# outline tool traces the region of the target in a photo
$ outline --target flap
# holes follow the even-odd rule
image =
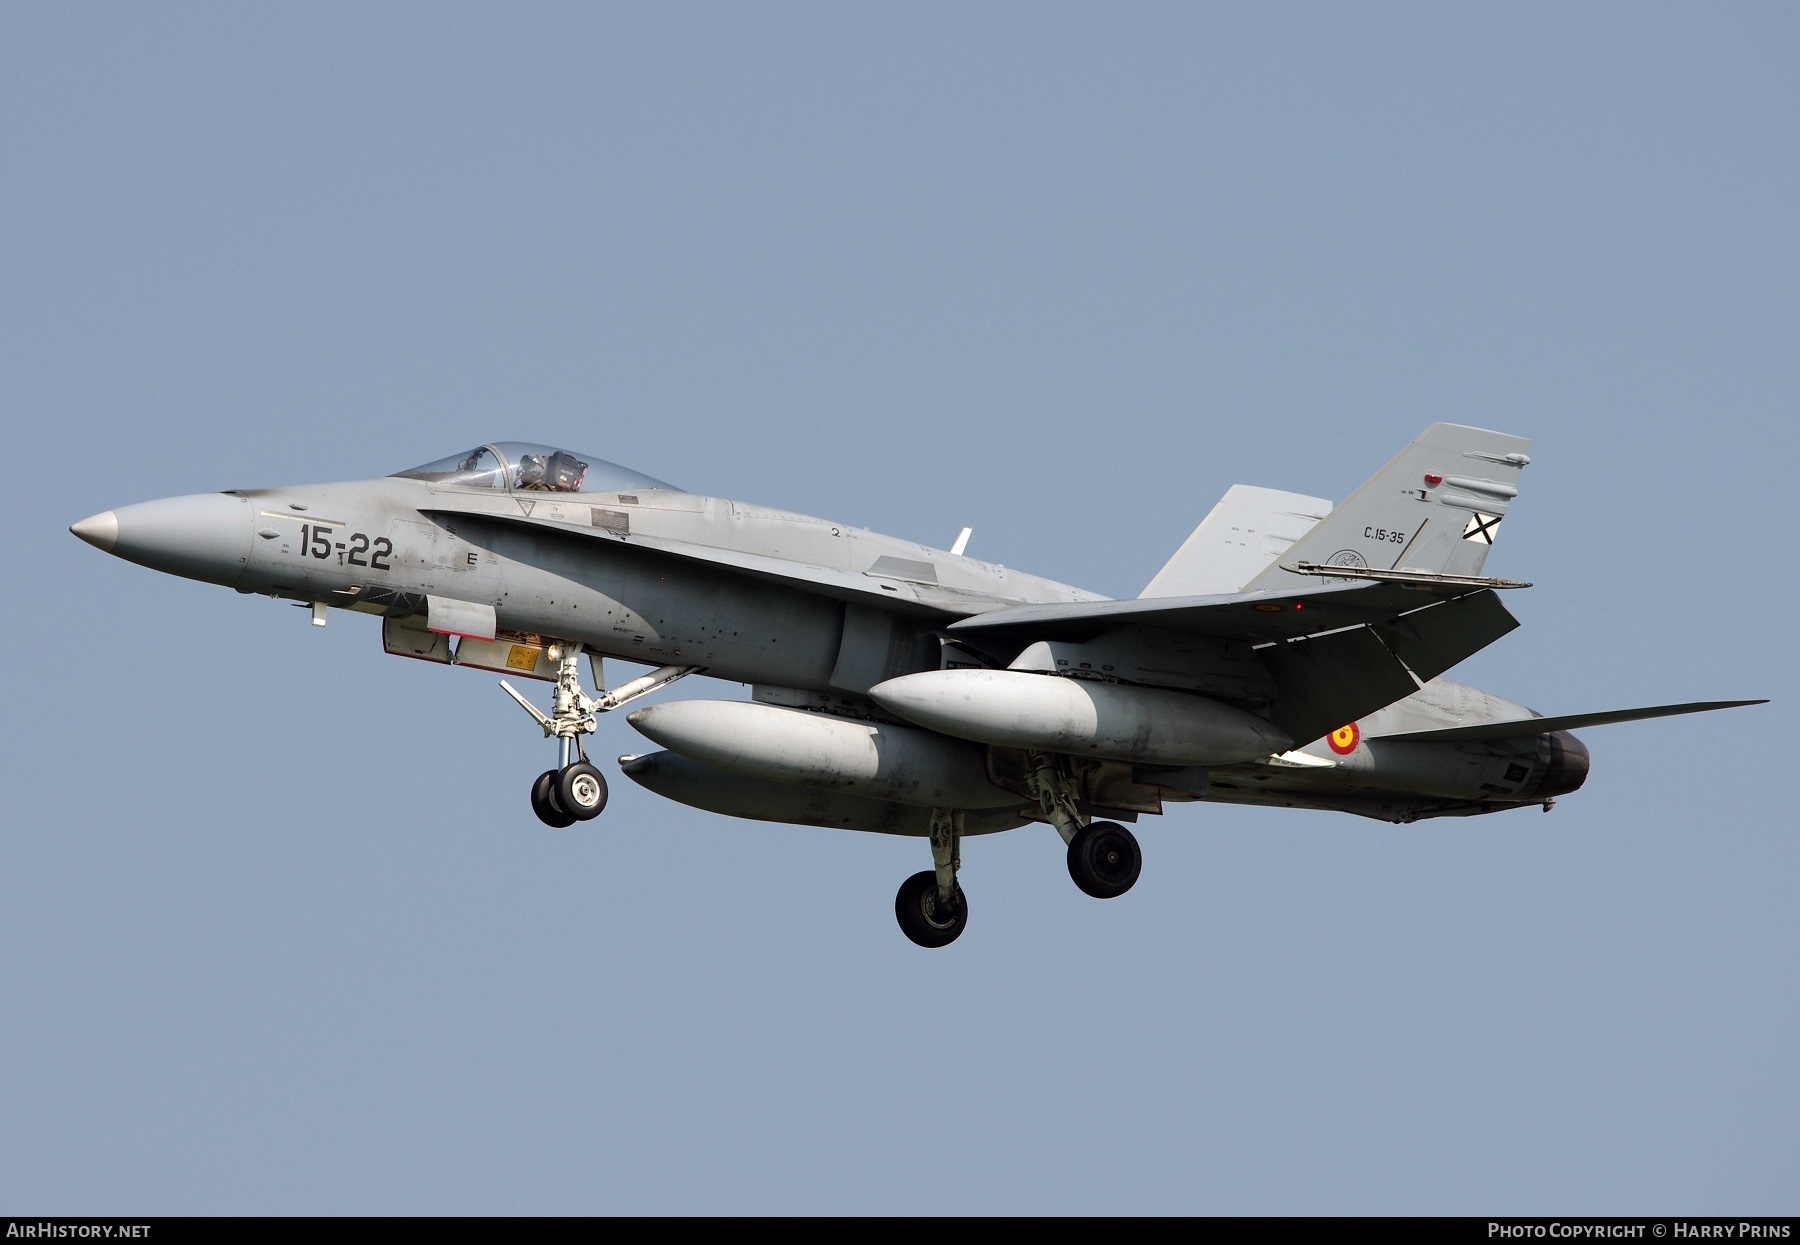
[[[1003,632],[1025,643],[1041,639],[1086,640],[1123,624],[1137,624],[1257,644],[1296,638],[1362,624],[1388,622],[1434,602],[1472,595],[1470,585],[1432,584],[1419,585],[1361,581],[1350,583],[1323,583],[1290,593],[1260,592],[1210,596],[1017,605],[992,609],[949,625],[952,632]]]
[[[1382,641],[1423,681],[1431,680],[1518,627],[1519,623],[1506,609],[1491,589],[1427,607],[1376,627]]]
[[[1361,627],[1271,646],[1258,652],[1280,689],[1271,707],[1270,718],[1293,738],[1297,748],[1355,720],[1415,693],[1419,685],[1371,628]]]

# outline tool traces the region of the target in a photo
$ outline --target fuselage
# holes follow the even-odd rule
[[[812,517],[724,499],[664,490],[624,490],[573,497],[437,487],[415,480],[392,478],[199,495],[120,508],[114,553],[143,565],[253,593],[379,614],[417,610],[432,595],[491,605],[505,630],[571,639],[604,656],[631,661],[699,665],[720,679],[829,692],[846,622],[843,600],[736,574],[659,552],[653,542],[667,540],[866,576],[874,589],[892,596],[895,619],[926,624],[944,613],[922,602],[966,598],[976,608],[1019,602],[1099,600],[1099,595],[976,559]],[[532,530],[499,521],[523,516],[576,528],[595,526],[594,510],[628,536],[602,548],[550,528]],[[930,566],[935,584],[919,582],[920,566]]]
[[[566,487],[520,487],[517,472],[424,471],[370,480],[194,495],[124,507],[76,525],[77,534],[111,553],[159,570],[256,594],[399,618],[422,613],[433,598],[488,606],[505,633],[573,642],[605,657],[646,664],[699,667],[713,677],[812,697],[805,707],[879,717],[865,693],[885,679],[948,665],[940,629],[955,618],[1016,604],[1098,601],[1101,595],[970,557],[810,516],[686,492],[617,468]],[[1113,785],[1130,796],[1112,807],[1156,812],[1162,800],[1196,799],[1339,809],[1387,819],[1488,811],[1539,802],[1579,786],[1586,771],[1586,749],[1566,735],[1456,745],[1384,741],[1384,734],[1530,716],[1523,707],[1441,678],[1360,723],[1350,749],[1310,740],[1288,764],[1248,763],[1169,777],[1129,771]],[[979,658],[1004,666],[1008,653]]]

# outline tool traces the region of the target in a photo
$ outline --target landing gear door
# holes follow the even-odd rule
[[[471,637],[462,638],[456,652],[456,664],[502,673],[554,682],[558,676],[557,663],[548,656],[548,641],[538,636],[501,632],[494,640],[482,640]]]
[[[423,613],[402,617],[384,617],[382,633],[384,649],[387,653],[445,664],[449,664],[452,660],[449,637],[428,631],[426,617]]]

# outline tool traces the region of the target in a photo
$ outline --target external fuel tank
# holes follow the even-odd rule
[[[1018,671],[958,669],[915,673],[886,681],[870,689],[870,697],[886,711],[942,734],[993,745],[1163,765],[1225,765],[1255,760],[1291,749],[1294,741],[1266,719],[1218,701],[1184,692]]]
[[[930,835],[933,811],[926,807],[876,799],[804,785],[749,778],[714,767],[670,751],[620,758],[621,770],[634,781],[661,796],[697,808],[729,816],[777,822],[916,836]],[[969,809],[964,815],[963,834],[993,833],[1026,824],[1029,818],[1018,811],[1028,803],[1017,799],[1013,808]]]
[[[909,726],[847,718],[753,702],[692,700],[662,703],[632,712],[628,719],[637,730],[658,744],[699,762],[749,778],[802,785],[925,807],[993,808],[1019,805],[1021,797],[994,784],[989,778],[985,748]]]

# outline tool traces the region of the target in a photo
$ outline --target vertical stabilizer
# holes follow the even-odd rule
[[[1520,473],[1529,462],[1527,438],[1439,422],[1428,428],[1282,556],[1280,563],[1308,562],[1352,568],[1403,569],[1458,575],[1479,575],[1512,500],[1517,496]],[[1319,584],[1319,580],[1287,573],[1278,565],[1271,565],[1246,586],[1250,590],[1281,590]]]
[[[1140,598],[1231,594],[1239,591],[1257,575],[1283,555],[1333,509],[1329,500],[1239,484],[1233,485],[1142,592]]]

